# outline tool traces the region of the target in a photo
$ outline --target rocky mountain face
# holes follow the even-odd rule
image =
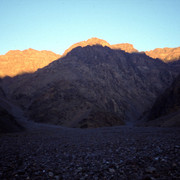
[[[16,50],[12,50],[7,53],[4,55],[0,55],[0,77],[2,78],[6,76],[14,77],[15,76],[19,74],[30,72],[35,72],[38,68],[42,68],[47,65],[51,62],[59,58],[61,56],[50,51],[39,51],[32,49],[28,49],[23,51]]]
[[[45,51],[38,51],[30,48],[28,49],[23,51],[17,50],[11,50],[7,53],[4,55],[0,55],[0,77],[3,78],[6,76],[14,77],[14,76],[25,73],[32,73],[36,71],[37,69],[42,68],[48,65],[48,64],[61,57],[61,55],[53,53],[54,52],[43,50]],[[97,38],[91,38],[86,41],[82,41],[74,44],[67,49],[63,54],[63,56],[64,56],[73,49],[79,46],[81,47],[97,45],[106,46],[112,49],[117,50],[122,50],[129,53],[134,53],[134,52],[138,53],[138,50],[134,48],[132,44],[125,43],[117,44],[110,45],[107,41]],[[158,48],[150,51],[146,51],[145,54],[153,58],[157,58],[162,60],[167,63],[172,62],[179,60],[180,60],[180,47],[176,48]]]
[[[128,53],[144,53],[150,57],[156,59],[156,58],[160,59],[166,63],[168,63],[180,60],[180,47],[174,48],[157,48],[153,50],[142,52],[140,52],[136,49],[135,49],[133,45],[128,43],[114,44],[112,45],[107,42],[107,41],[97,38],[93,37],[95,38],[88,39],[87,41],[83,41],[76,43],[71,46],[64,52],[63,56],[64,56],[73,49],[79,46],[81,47],[97,45],[106,46],[112,49],[117,50],[122,50]]]
[[[128,53],[131,53],[138,52],[138,50],[134,48],[135,47],[131,44],[127,43],[124,43],[120,44],[115,44],[110,46],[111,49],[120,50],[122,50]]]
[[[129,53],[135,52],[139,52],[132,46],[134,45],[126,43],[118,44],[110,45],[107,41],[97,38],[93,37],[95,38],[88,39],[87,41],[83,41],[76,43],[71,46],[64,52],[63,56],[67,55],[67,53],[71,51],[73,49],[79,46],[82,47],[89,46],[87,45],[91,46],[96,45],[100,45],[104,47],[105,46],[109,47],[109,48],[118,50],[122,50]]]
[[[147,125],[164,126],[180,126],[180,74],[174,81],[170,87],[166,89],[164,93],[158,97],[152,108],[148,114],[148,122],[146,123]]]
[[[144,52],[147,53],[145,54],[153,58],[157,58],[162,60],[167,63],[174,61],[180,60],[180,47],[176,47],[178,48],[157,48],[153,50]]]
[[[5,99],[5,94],[2,88],[0,86],[0,134],[2,133],[6,133],[19,132],[24,130],[24,128],[17,122],[15,117],[9,112],[5,109],[10,109],[7,104],[3,102],[4,97]]]
[[[126,124],[132,124],[136,123],[140,116],[151,107],[158,96],[172,83],[174,78],[177,74],[170,69],[168,65],[157,59],[152,59],[144,54],[136,53],[127,53],[121,50],[114,50],[106,46],[94,45],[93,46],[77,47],[70,51],[66,56],[51,63],[47,66],[39,70],[32,74],[26,74],[12,78],[7,78],[3,79],[3,87],[6,92],[8,97],[19,104],[25,111],[27,116],[33,120],[39,122],[51,123],[71,127],[83,127],[81,128],[91,127],[112,126]]]
[[[179,56],[179,48],[170,48],[158,49],[140,54],[132,45],[128,43],[111,45],[104,40],[96,38],[92,38],[75,44],[65,51],[62,57],[49,51],[38,51],[31,49],[20,51],[10,51],[5,55],[0,56],[0,73],[1,77],[10,76],[12,77],[18,74],[22,74],[13,78],[7,77],[2,79],[0,83],[4,89],[0,88],[0,97],[7,95],[8,98],[22,107],[29,118],[35,121],[56,124],[71,127],[95,127],[121,125],[126,124],[132,125],[137,123],[139,118],[143,116],[145,112],[149,112],[156,99],[165,89],[169,87],[179,72],[179,61],[168,62],[172,60],[178,60]],[[157,114],[152,110],[150,114],[152,115]],[[168,63],[167,65],[158,59],[160,59]],[[30,72],[24,74],[22,72]],[[154,105],[156,110],[158,108]]]
[[[0,134],[2,133],[6,133],[19,132],[24,130],[24,129],[21,125],[17,123],[16,119],[5,109],[0,104]]]
[[[180,60],[176,61],[175,61],[168,63],[169,65],[172,69],[178,71],[176,72],[180,72]]]

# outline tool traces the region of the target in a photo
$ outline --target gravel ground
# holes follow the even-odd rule
[[[164,179],[180,179],[180,128],[148,128],[136,127],[132,128],[128,127],[117,127],[90,129],[74,129],[51,126],[39,126],[30,131],[28,131],[21,133],[0,135],[0,179],[5,179],[9,180],[14,179],[70,179],[74,180],[79,179],[101,180],[106,179],[141,179],[145,180]]]

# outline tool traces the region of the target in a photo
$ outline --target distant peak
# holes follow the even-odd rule
[[[117,44],[111,45],[112,50],[113,49],[118,49],[116,50],[120,49],[124,51],[129,53],[138,52],[138,50],[134,48],[135,47],[131,44],[127,43],[120,43],[122,44]]]
[[[94,37],[92,38],[91,38],[86,41],[83,41],[88,44],[86,45],[99,45],[106,46],[110,46],[110,44],[106,41],[105,40]]]
[[[157,48],[153,50],[147,51],[145,51],[146,55],[147,55],[155,59],[156,58],[158,58],[164,61],[165,62],[169,62],[173,61],[180,60],[180,47],[172,48],[164,47],[166,48]]]
[[[110,45],[108,42],[102,39],[100,39],[96,37],[93,37],[89,39],[88,40],[79,42],[74,44],[67,49],[64,53],[63,56],[64,56],[73,49],[79,46],[82,47],[89,46],[87,45],[91,46],[96,45],[100,45],[104,47],[106,46],[112,49],[121,50],[122,50],[129,53],[135,52],[139,52],[132,46],[134,45],[126,43],[120,44]]]
[[[17,53],[20,53],[22,51],[18,50],[10,50],[4,55],[13,55]]]
[[[23,50],[12,50],[8,51],[5,55],[14,55],[28,52],[33,52],[37,51],[38,52],[37,50],[30,48]]]
[[[30,48],[27,49],[23,51],[37,51],[37,50]]]
[[[40,51],[36,50],[31,48],[20,51],[21,50],[12,50],[8,51],[5,55],[0,55],[0,77],[2,78],[6,76],[14,77],[15,76],[19,74],[33,72],[37,71],[37,69],[42,68],[46,66],[53,61],[60,58],[61,56],[50,51],[44,51],[46,50]]]
[[[29,49],[19,50],[9,50],[5,55],[9,56],[20,55],[25,54],[23,55],[31,53],[29,54],[33,53],[46,54],[56,54],[57,56],[61,56],[60,55],[55,53],[51,51],[45,50],[36,50],[32,48],[27,48]]]

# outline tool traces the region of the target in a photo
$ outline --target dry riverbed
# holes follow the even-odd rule
[[[145,128],[141,127],[137,128],[123,127],[115,127],[91,129],[75,129],[52,126],[40,126],[26,132],[0,135],[0,179],[34,179],[68,179],[72,180],[81,179],[101,179],[140,179],[144,180],[165,179],[180,179],[180,128]]]

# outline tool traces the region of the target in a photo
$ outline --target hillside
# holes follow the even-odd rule
[[[14,77],[14,76],[25,73],[32,73],[36,71],[37,69],[42,68],[48,65],[48,64],[61,57],[59,54],[56,54],[50,51],[38,51],[31,48],[23,51],[17,50],[11,50],[4,55],[0,55],[0,77],[2,78],[6,76]],[[133,45],[128,43],[115,44],[111,45],[106,41],[102,39],[96,38],[91,38],[86,41],[82,41],[74,44],[67,49],[63,54],[63,56],[64,56],[73,49],[80,46],[81,47],[97,45],[106,46],[112,49],[117,50],[122,50],[128,53],[138,53],[138,52],[137,48],[136,50]],[[153,58],[157,58],[167,63],[171,62],[175,62],[180,59],[180,47],[176,47],[178,48],[159,48],[149,51],[143,52],[139,52],[140,53],[144,53],[149,56]]]
[[[32,49],[28,49],[23,51],[17,50],[11,50],[4,55],[0,55],[0,77],[2,78],[6,76],[14,77],[15,76],[24,73],[30,72],[32,73],[36,71],[37,69],[42,68],[47,65],[51,62],[59,58],[61,56],[50,51],[39,51]]]
[[[166,90],[163,94],[158,97],[152,108],[148,114],[148,120],[147,125],[162,126],[180,126],[180,74],[174,81],[170,87],[166,89]]]
[[[6,104],[4,100],[5,98],[5,94],[1,87],[0,88],[0,134],[2,133],[6,133],[19,132],[24,130],[24,128],[17,122],[15,117],[14,117],[10,111],[11,108],[10,107],[7,103]],[[9,111],[6,110],[8,109]]]
[[[3,80],[3,85],[9,97],[21,105],[24,109],[29,117],[35,121],[40,122],[51,123],[71,127],[93,127],[110,126],[126,124],[134,124],[142,113],[150,107],[158,96],[166,88],[171,84],[176,74],[170,70],[168,65],[159,60],[155,60],[143,54],[134,53],[130,54],[120,50],[113,50],[106,46],[95,45],[95,46],[78,47],[69,52],[67,55],[60,59],[53,62],[44,68],[37,71],[37,72]]]
[[[0,104],[0,134],[3,133],[8,133],[19,132],[24,130],[24,128],[18,123],[17,122],[14,116],[13,116],[5,109]]]
[[[130,125],[136,124],[138,120],[145,112],[149,111],[156,99],[165,89],[169,87],[178,73],[179,60],[170,64],[166,64],[158,59],[154,59],[148,56],[144,53],[140,53],[130,44],[125,43],[121,44],[111,45],[104,40],[96,38],[92,38],[75,44],[65,51],[61,59],[56,59],[61,56],[48,51],[38,51],[31,49],[23,51],[11,51],[6,54],[6,60],[0,63],[7,62],[12,66],[1,66],[5,74],[12,74],[23,69],[28,68],[27,72],[34,67],[33,73],[28,73],[11,78],[5,77],[1,83],[8,98],[22,107],[28,117],[34,121],[61,125],[71,127],[95,127],[121,125],[125,124]],[[14,58],[17,63],[13,66]],[[12,71],[7,72],[7,68]],[[36,69],[40,67],[43,69]]]
[[[136,53],[140,52],[136,49],[135,49],[133,45],[128,43],[114,44],[112,45],[108,43],[108,42],[102,39],[97,38],[93,37],[95,38],[91,38],[86,41],[82,41],[74,44],[67,49],[63,54],[63,56],[64,56],[73,49],[79,46],[82,47],[84,47],[90,45],[90,46],[97,45],[106,46],[112,49],[117,50],[122,50],[128,53]],[[156,59],[156,58],[160,59],[166,63],[173,62],[179,60],[180,60],[180,47],[176,47],[178,48],[157,48],[153,50],[142,52],[139,53],[144,53],[150,57]]]
[[[63,56],[67,55],[67,53],[71,51],[73,49],[79,46],[82,47],[89,46],[87,45],[91,46],[96,45],[100,45],[104,47],[106,46],[112,49],[121,50],[122,50],[129,53],[135,52],[139,52],[132,46],[134,45],[126,43],[111,45],[106,41],[102,39],[97,38],[93,37],[95,38],[91,38],[86,41],[82,41],[74,44],[67,49],[63,54]]]
[[[176,47],[178,48],[157,48],[153,50],[144,52],[147,53],[145,54],[153,58],[158,58],[162,60],[167,63],[174,61],[180,60],[180,47]]]

